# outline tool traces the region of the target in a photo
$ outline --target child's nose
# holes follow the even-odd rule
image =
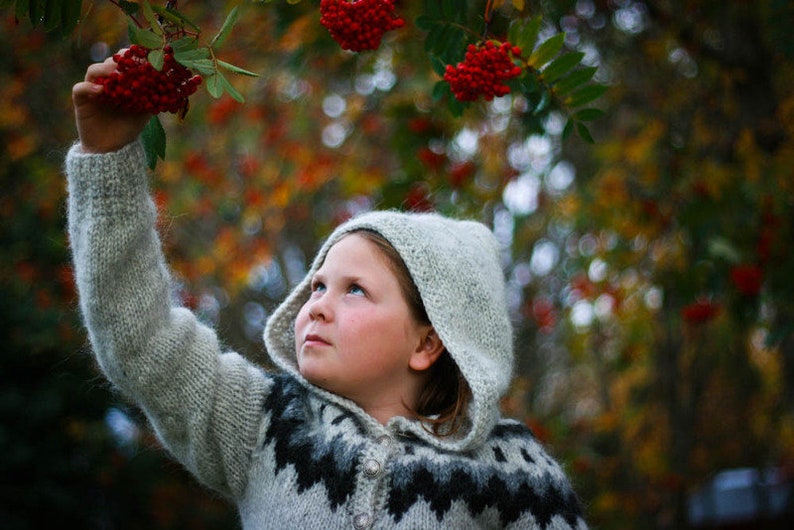
[[[329,301],[327,296],[321,295],[310,302],[309,313],[310,318],[314,320],[322,320],[326,321],[330,319],[332,315],[332,312]]]

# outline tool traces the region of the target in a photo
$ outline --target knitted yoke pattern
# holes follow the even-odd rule
[[[202,482],[236,504],[243,529],[478,529],[586,529],[578,501],[565,474],[522,423],[499,418],[494,402],[508,384],[511,358],[509,331],[505,340],[496,315],[489,322],[500,330],[493,336],[444,312],[448,302],[477,303],[484,292],[465,299],[466,287],[444,286],[451,294],[433,292],[431,281],[417,280],[433,323],[444,330],[442,337],[474,389],[476,409],[465,434],[444,446],[424,434],[419,423],[405,419],[382,425],[351,402],[310,385],[296,373],[290,355],[275,355],[284,372],[271,374],[236,353],[223,350],[216,333],[170,297],[173,287],[156,229],[156,210],[150,197],[143,148],[136,142],[108,155],[86,155],[75,145],[67,155],[69,234],[82,315],[98,365],[119,392],[142,408],[164,448]],[[420,230],[401,243],[397,218],[390,213],[353,222],[344,229],[367,225],[385,235],[402,253],[417,241],[428,242]],[[440,257],[424,258],[425,250],[417,250],[416,258],[403,254],[414,278],[444,276],[433,268]],[[291,340],[289,324],[269,324],[268,341],[279,349]],[[464,239],[496,249],[490,235],[472,226]],[[491,272],[498,261],[482,257],[455,265]],[[285,315],[301,296],[301,283],[282,306]],[[502,303],[503,292],[498,289],[479,311]],[[444,233],[444,221],[431,216],[426,224],[435,232]],[[470,325],[475,331],[457,341],[458,331]],[[481,381],[476,370],[490,371]],[[324,245],[323,256],[336,236]],[[457,239],[447,250],[464,243]],[[274,333],[282,325],[284,337]]]

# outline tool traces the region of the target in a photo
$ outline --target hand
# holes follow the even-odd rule
[[[93,83],[96,78],[109,75],[116,70],[116,64],[111,57],[102,62],[93,64],[88,67],[84,81],[76,83],[73,87],[72,94],[76,123],[82,151],[86,153],[104,153],[114,151],[136,140],[142,131],[151,116],[145,113],[134,114],[122,111],[99,101],[98,97],[104,88],[101,84]]]

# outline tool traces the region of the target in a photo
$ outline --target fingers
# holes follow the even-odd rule
[[[72,91],[72,99],[75,106],[80,107],[92,100],[95,97],[103,90],[104,86],[85,81],[74,84]]]
[[[116,70],[116,64],[112,57],[108,57],[104,62],[91,64],[87,69],[85,79],[85,81],[92,82],[97,78],[109,75]]]

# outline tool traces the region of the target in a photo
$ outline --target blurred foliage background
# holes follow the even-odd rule
[[[423,31],[412,23],[426,8],[425,1],[397,1],[407,27],[388,34],[377,52],[343,53],[319,23],[319,1],[234,1],[181,1],[179,9],[211,34],[231,7],[240,4],[240,18],[224,49],[224,58],[262,76],[230,78],[247,102],[196,94],[184,122],[165,116],[169,150],[151,180],[162,211],[160,229],[183,299],[220,332],[227,345],[267,366],[260,335],[268,315],[303,273],[322,237],[348,216],[373,208],[429,209],[484,220],[502,241],[516,332],[516,381],[503,404],[506,413],[524,419],[567,467],[595,528],[693,528],[691,497],[721,470],[741,468],[773,470],[776,483],[791,483],[794,467],[794,259],[790,242],[794,234],[794,9],[788,1],[577,0],[496,2],[503,21],[542,14],[546,36],[565,31],[565,50],[584,52],[583,64],[597,67],[596,80],[610,88],[596,103],[606,114],[588,126],[596,142],[561,138],[566,119],[556,110],[533,122],[531,101],[516,94],[468,107],[459,118],[432,91],[439,79],[426,51]],[[86,528],[232,528],[238,524],[232,508],[202,489],[162,453],[137,411],[115,394],[95,368],[77,310],[65,230],[63,157],[76,137],[69,92],[91,62],[100,61],[128,42],[124,17],[109,1],[83,1],[81,23],[66,38],[48,32],[4,7],[0,15],[0,334],[3,338],[0,401],[0,526],[19,530],[56,524]],[[460,1],[474,25],[488,2]],[[759,520],[753,528],[787,528],[791,517]]]

